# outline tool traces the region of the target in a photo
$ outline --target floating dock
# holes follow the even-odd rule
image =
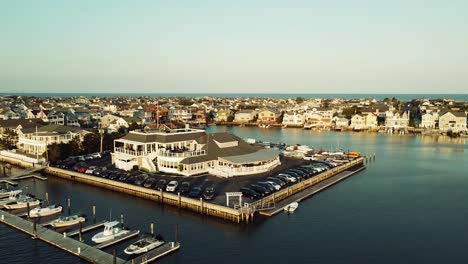
[[[264,210],[259,211],[259,215],[272,216],[279,213],[283,211],[286,206],[293,202],[299,202],[311,196],[316,194],[325,189],[353,175],[365,169],[365,167],[360,167],[356,168],[353,168],[339,173],[310,187],[306,189],[288,197],[280,201],[275,204],[275,208]]]
[[[157,259],[161,257],[179,249],[180,247],[180,243],[176,242],[166,242],[165,244],[150,251],[133,259],[132,258],[129,262],[137,264],[141,264],[148,263]]]
[[[95,224],[83,227],[81,230],[81,232],[82,234],[98,228],[104,226],[105,223],[107,223],[107,221],[102,221]],[[80,231],[79,229],[72,231],[68,233],[66,233],[66,236],[71,237],[78,235],[79,235]]]
[[[95,246],[94,247],[98,249],[102,249],[113,245],[125,240],[133,237],[138,235],[141,232],[138,230],[134,230],[127,234],[116,237],[116,238],[106,242],[98,244]]]
[[[99,263],[106,264],[114,263],[121,264],[126,262],[123,259],[115,257],[110,254],[83,243],[68,237],[62,235],[52,230],[45,228],[38,224],[35,226],[33,223],[21,218],[4,211],[0,211],[0,222],[19,230],[33,237],[33,238],[41,240],[47,243],[74,255],[79,257],[84,260],[93,263]]]

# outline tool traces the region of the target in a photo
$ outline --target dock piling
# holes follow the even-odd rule
[[[37,218],[34,218],[33,221],[33,234],[34,234],[33,238],[34,240],[37,236]]]
[[[81,248],[79,246],[77,249],[78,255],[82,254],[81,253]]]
[[[125,227],[124,226],[124,217],[123,213],[121,213],[120,218],[121,228]]]
[[[176,224],[175,229],[175,241],[178,242],[178,232],[179,234],[178,228],[178,224]]]
[[[49,204],[49,196],[47,191],[45,194],[45,199],[47,207]]]
[[[152,236],[154,237],[154,223],[151,223],[150,226],[150,231]]]
[[[79,222],[79,241],[82,242],[83,242],[82,235],[82,222]]]
[[[96,207],[94,204],[92,208],[93,218],[93,223],[96,223]]]
[[[117,262],[116,255],[116,251],[117,250],[113,249],[113,263],[116,264]]]
[[[69,197],[67,201],[68,209],[68,213],[70,216],[71,212],[71,200]]]
[[[30,217],[30,205],[28,201],[27,203],[27,214],[28,220]]]

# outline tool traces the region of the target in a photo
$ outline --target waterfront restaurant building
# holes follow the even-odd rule
[[[112,160],[116,167],[125,170],[131,170],[136,166],[141,169],[151,172],[158,171],[188,176],[207,173],[222,177],[228,177],[255,174],[269,171],[280,164],[279,150],[267,149],[250,145],[240,138],[229,133],[216,133],[210,134],[198,129],[185,128],[179,129],[132,131],[122,138],[114,141],[114,151],[112,155]]]

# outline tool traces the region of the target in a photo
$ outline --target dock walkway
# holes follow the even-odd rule
[[[34,230],[34,225],[33,223],[4,211],[0,211],[0,222],[19,230],[29,235],[70,253],[92,263],[101,263],[105,264],[110,263],[118,263],[122,264],[126,262],[120,258],[114,258],[112,255],[88,245],[68,237],[66,237],[52,230],[43,227],[39,224],[36,225],[36,233]]]
[[[155,260],[180,248],[180,243],[178,242],[166,242],[165,244],[150,251],[133,259],[127,262],[131,263],[140,264],[148,263]]]
[[[283,211],[286,206],[293,202],[299,202],[327,188],[365,169],[365,167],[359,167],[357,168],[351,168],[335,175],[312,186],[302,191],[290,196],[283,200],[277,202],[275,208],[272,209],[259,211],[259,214],[267,216],[272,216],[279,213],[279,212]]]

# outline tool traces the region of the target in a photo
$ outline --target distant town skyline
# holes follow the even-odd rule
[[[465,28],[468,21],[466,14],[468,3],[463,1],[373,1],[353,0],[340,2],[324,1],[213,1],[90,1],[66,2],[46,1],[12,1],[3,4],[0,10],[0,93],[254,93],[300,93],[323,94],[331,93],[384,94],[445,94],[467,93],[468,84],[468,32]]]

